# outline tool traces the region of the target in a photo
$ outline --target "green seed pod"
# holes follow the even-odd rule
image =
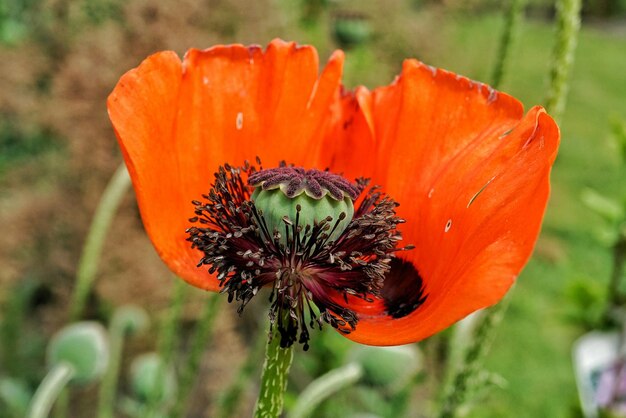
[[[144,331],[148,329],[150,321],[147,312],[142,308],[132,305],[126,305],[117,308],[113,315],[113,321],[117,324],[119,324],[123,331],[131,334]]]
[[[110,356],[107,332],[99,323],[88,321],[68,325],[54,335],[48,347],[48,363],[50,367],[63,362],[70,364],[74,368],[75,374],[71,382],[81,384],[86,384],[100,379],[104,374],[108,365]]]
[[[287,246],[286,219],[293,224],[297,223],[303,228],[307,225],[313,226],[323,221],[328,222],[328,228],[329,240],[334,241],[342,234],[353,217],[354,207],[351,199],[347,196],[339,201],[327,194],[319,199],[314,198],[305,193],[290,198],[280,189],[264,190],[258,187],[253,193],[252,198],[257,209],[261,210],[270,234],[277,230],[281,235],[281,243]],[[336,228],[333,226],[339,221]]]

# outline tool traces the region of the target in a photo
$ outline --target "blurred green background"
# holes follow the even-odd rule
[[[105,101],[120,75],[157,50],[172,49],[182,55],[189,47],[205,48],[217,43],[265,44],[274,37],[316,45],[323,63],[335,47],[348,47],[344,80],[348,87],[363,84],[371,88],[391,82],[408,56],[489,83],[507,2],[484,0],[360,0],[235,0],[171,1],[125,0],[3,0],[0,4],[0,295],[4,315],[1,375],[19,375],[32,384],[42,378],[44,340],[67,320],[66,311],[86,231],[102,190],[121,158],[106,112]],[[562,144],[552,177],[553,191],[543,230],[532,261],[520,277],[485,367],[502,376],[506,384],[489,391],[472,410],[470,417],[581,417],[571,364],[571,343],[598,322],[612,265],[613,225],[582,202],[583,190],[591,188],[622,203],[626,197],[626,174],[614,136],[626,119],[626,1],[592,0],[584,2],[584,16],[562,129]],[[86,316],[105,320],[115,306],[132,302],[149,309],[157,318],[167,309],[173,281],[155,254],[143,232],[132,195],[127,196],[106,241],[103,262]],[[522,100],[527,108],[545,102],[554,32],[554,10],[551,1],[531,0],[528,6],[500,89]],[[210,411],[220,385],[215,380],[230,379],[250,348],[250,317],[241,326],[232,306],[220,310],[219,337],[208,348],[201,372],[202,383],[195,396],[198,411]],[[331,351],[344,354],[349,343],[326,330],[312,356]],[[432,388],[417,392],[412,408],[426,415],[436,397]],[[192,291],[182,318],[192,324],[204,294]],[[154,346],[154,334],[135,341],[127,350],[135,353]],[[346,409],[366,410],[365,400],[344,394]],[[336,404],[321,409],[319,416],[337,416]],[[436,341],[423,343],[426,354],[432,354]],[[330,369],[334,354],[328,354],[322,369]],[[90,416],[79,402],[75,416]]]

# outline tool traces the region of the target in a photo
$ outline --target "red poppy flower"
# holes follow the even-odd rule
[[[274,286],[273,316],[284,308],[298,319],[284,324],[291,345],[300,326],[300,341],[308,339],[304,316],[312,315],[332,324],[352,340],[372,345],[392,345],[412,342],[428,337],[476,310],[494,304],[503,297],[530,256],[538,234],[549,193],[549,176],[559,143],[559,128],[541,107],[533,107],[525,116],[520,101],[481,84],[413,60],[405,60],[401,74],[391,85],[370,91],[363,87],[346,92],[340,83],[344,54],[337,50],[319,75],[316,49],[276,40],[264,50],[256,46],[229,45],[189,51],[182,62],[174,52],[159,52],[123,76],[108,100],[109,113],[133,181],[144,225],[160,256],[172,270],[193,285],[213,292],[222,288],[244,304],[263,286]],[[315,220],[305,231],[302,219],[296,229],[293,208],[283,232],[264,227],[264,212],[272,210],[274,203],[259,210],[252,194],[254,188],[316,198],[322,195],[353,206],[353,219],[331,238],[329,234],[334,221]],[[345,181],[364,177],[381,189],[367,192],[364,181]],[[258,158],[269,171],[243,164]],[[292,276],[281,276],[287,267],[292,268]],[[400,233],[404,247],[396,249]]]

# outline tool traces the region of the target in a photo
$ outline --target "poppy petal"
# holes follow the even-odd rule
[[[399,202],[398,214],[407,221],[402,227],[404,242],[417,246],[414,250],[398,253],[403,262],[394,266],[385,284],[397,289],[383,289],[383,300],[370,304],[351,298],[348,303],[359,313],[360,320],[356,330],[347,337],[362,343],[378,345],[396,345],[421,340],[441,330],[475,310],[494,304],[504,295],[530,256],[539,231],[549,192],[549,173],[558,148],[559,133],[555,122],[539,107],[532,108],[523,119],[521,104],[511,97],[441,70],[433,70],[413,60],[405,63],[403,75],[391,86],[374,91],[372,111],[378,152],[390,159],[388,164],[378,163],[377,181],[384,177],[385,190]]]
[[[176,153],[177,142],[173,140],[181,83],[181,61],[174,52],[161,52],[149,57],[136,69],[130,71],[122,77],[108,100],[108,110],[133,183],[145,228],[161,257],[172,271],[199,287],[212,290],[216,289],[216,283],[200,275],[196,265],[199,258],[185,241],[186,215],[191,215],[189,200],[181,187],[179,163]],[[188,203],[182,209],[180,204],[183,200]]]
[[[341,98],[334,103],[329,122],[328,133],[324,139],[322,150],[324,156],[330,158],[328,167],[332,168],[333,172],[340,173],[347,179],[353,179],[361,177],[372,178],[377,164],[375,135],[371,111],[372,99],[371,92],[361,86],[353,92],[342,92]]]
[[[272,166],[283,160],[311,167],[329,165],[330,157],[321,151],[334,103],[339,100],[340,82],[344,56],[340,51],[332,55],[324,71],[318,76],[318,57],[314,48],[275,40],[264,51],[258,46],[247,47],[240,45],[218,46],[205,50],[189,50],[182,63],[173,52],[163,52],[149,57],[137,68],[124,75],[108,99],[109,113],[133,181],[145,227],[159,254],[172,270],[193,285],[208,290],[218,290],[218,281],[203,269],[195,267],[203,254],[190,248],[185,231],[190,225],[187,219],[194,214],[191,202],[206,193],[219,166],[227,162],[237,164],[260,157],[263,162]]]

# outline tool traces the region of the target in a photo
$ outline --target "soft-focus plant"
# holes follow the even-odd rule
[[[79,322],[65,327],[53,336],[48,346],[47,360],[49,371],[32,398],[27,414],[27,418],[46,418],[55,401],[67,384],[85,385],[98,381],[106,372],[109,360],[109,343],[106,331],[100,324],[93,322]]]

